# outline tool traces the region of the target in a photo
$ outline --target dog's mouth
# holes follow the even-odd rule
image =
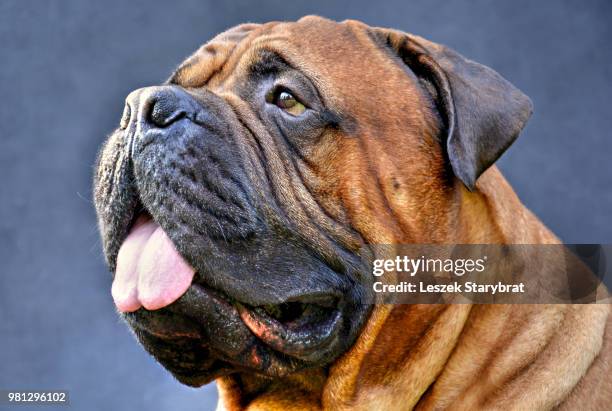
[[[115,276],[112,287],[112,293],[116,306],[133,328],[146,349],[182,382],[191,385],[202,385],[219,376],[242,370],[254,371],[273,376],[281,376],[325,359],[330,347],[337,345],[343,325],[342,311],[337,297],[320,295],[299,297],[278,304],[252,305],[237,300],[205,283],[195,269],[183,258],[161,226],[146,211],[136,218],[118,253]]]

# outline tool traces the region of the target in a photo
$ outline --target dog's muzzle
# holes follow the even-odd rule
[[[100,155],[95,185],[95,201],[107,261],[114,274],[112,293],[117,307],[145,348],[182,382],[192,385],[201,385],[222,375],[244,371],[279,376],[304,368],[325,365],[342,353],[354,341],[369,309],[363,302],[364,293],[355,284],[350,271],[358,265],[354,260],[347,266],[327,261],[288,223],[278,224],[282,211],[276,212],[277,224],[269,224],[262,210],[263,204],[268,211],[277,205],[270,196],[252,189],[241,146],[249,135],[226,102],[208,91],[193,92],[171,85],[136,90],[128,96],[120,128],[109,138]]]

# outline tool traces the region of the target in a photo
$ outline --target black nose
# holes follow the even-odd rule
[[[193,117],[197,109],[193,98],[187,94],[184,90],[174,86],[156,86],[138,89],[130,93],[126,99],[126,103],[121,123],[121,128],[126,128],[131,122],[138,122],[149,127],[160,128],[164,128],[185,117]]]

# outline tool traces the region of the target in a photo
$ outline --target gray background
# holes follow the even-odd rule
[[[214,34],[240,22],[292,19],[314,12],[334,19],[355,18],[371,24],[399,28],[451,46],[470,58],[493,67],[534,99],[535,114],[519,140],[499,163],[525,204],[567,242],[612,242],[612,154],[610,94],[612,82],[612,1],[412,1],[306,2],[269,1],[263,2],[196,1],[184,2],[140,1],[87,2],[74,0],[24,1],[0,1],[0,259],[0,389],[58,388],[70,390],[74,410],[213,410],[216,394],[213,384],[199,391],[179,385],[144,353],[115,315],[110,293],[111,276],[104,267],[91,200],[90,180],[96,151],[106,134],[118,124],[124,97],[131,89],[163,81],[179,62]]]

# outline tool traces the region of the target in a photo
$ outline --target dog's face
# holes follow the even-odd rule
[[[363,244],[444,240],[448,215],[439,211],[456,185],[452,170],[468,187],[508,144],[509,136],[475,160],[460,150],[470,139],[454,130],[460,106],[449,100],[452,79],[423,49],[398,42],[398,33],[375,29],[356,22],[337,23],[319,18],[305,18],[298,22],[239,26],[216,37],[183,63],[165,85],[137,90],[129,94],[120,128],[112,134],[101,151],[95,182],[95,199],[107,262],[114,273],[113,294],[116,304],[144,347],[182,382],[199,386],[217,377],[236,372],[280,376],[305,368],[329,365],[352,345],[367,319],[372,303],[370,276]]]

